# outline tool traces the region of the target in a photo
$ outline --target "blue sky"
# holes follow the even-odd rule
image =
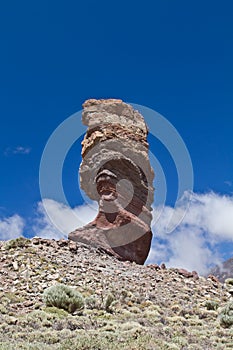
[[[195,176],[194,192],[204,196],[212,191],[221,200],[227,196],[231,202],[233,194],[233,68],[233,5],[230,0],[216,1],[171,1],[165,0],[140,2],[126,1],[109,2],[105,1],[41,1],[36,3],[29,1],[10,1],[1,4],[0,19],[1,44],[0,69],[1,123],[0,152],[1,166],[0,189],[0,212],[2,223],[17,214],[24,222],[23,234],[31,235],[34,217],[39,214],[37,204],[41,200],[39,189],[39,166],[42,152],[49,136],[62,121],[80,109],[83,102],[88,98],[102,98],[113,97],[152,108],[167,118],[180,133],[191,155]],[[72,207],[80,205],[82,200],[75,192],[73,186],[77,186],[77,170],[80,159],[80,147],[77,143],[71,150],[64,165],[64,187]],[[171,207],[175,197],[177,182],[168,156],[161,145],[152,143],[153,151],[163,165],[168,181],[167,205]],[[221,256],[228,257],[233,251],[231,238],[221,245]],[[233,218],[232,210],[230,206],[229,217]]]

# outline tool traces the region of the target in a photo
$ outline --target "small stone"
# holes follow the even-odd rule
[[[17,261],[13,261],[13,264],[12,264],[15,271],[18,271],[19,267]]]
[[[57,243],[60,247],[63,247],[68,245],[68,241],[64,239],[60,239]]]
[[[208,274],[208,279],[211,279],[213,282],[218,283],[219,283],[219,281],[217,277],[211,274],[209,276]]]
[[[8,324],[11,325],[16,325],[18,321],[17,318],[10,316],[7,321]]]
[[[198,280],[199,279],[199,275],[198,274],[196,271],[192,271],[193,277],[194,280]]]
[[[178,269],[178,273],[183,276],[187,278],[193,277],[193,273],[188,271],[185,269]]]
[[[75,242],[71,241],[70,241],[68,247],[69,245],[69,250],[73,252],[76,252],[77,250],[77,244]]]
[[[159,270],[160,268],[161,267],[157,264],[150,264],[146,266],[149,268],[155,270]]]
[[[34,302],[32,301],[27,301],[23,303],[24,307],[29,307],[34,305]]]
[[[32,242],[34,245],[39,245],[40,241],[40,238],[38,237],[33,237]]]
[[[192,280],[185,280],[185,283],[189,285],[195,285],[195,282]]]
[[[106,268],[106,264],[99,264],[99,268],[100,267]]]

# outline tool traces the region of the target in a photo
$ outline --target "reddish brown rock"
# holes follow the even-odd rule
[[[187,278],[193,277],[193,276],[192,272],[190,272],[185,269],[179,269],[178,272],[179,274]]]
[[[183,268],[177,270],[177,272],[181,275],[187,278],[191,278],[191,277],[195,279],[193,280],[198,280],[199,278],[198,273],[195,271],[190,272],[185,269],[181,269]]]
[[[70,251],[75,252],[77,251],[77,244],[75,242],[71,241],[70,241],[68,246]]]
[[[81,187],[89,197],[99,202],[99,211],[95,220],[89,224],[69,234],[69,240],[78,241],[98,247],[122,260],[134,261],[139,264],[143,264],[147,258],[150,248],[152,235],[150,225],[152,217],[151,212],[151,205],[153,201],[153,182],[154,174],[149,162],[147,137],[148,131],[144,120],[140,113],[127,104],[119,100],[112,99],[106,100],[92,100],[84,102],[82,119],[83,123],[89,127],[82,143],[82,155],[83,159],[79,170]]]
[[[209,274],[207,278],[211,279],[212,281],[218,284],[219,282],[220,284],[220,282],[217,277],[211,274],[210,275]]]
[[[198,280],[199,279],[199,275],[198,274],[196,271],[192,271],[192,273],[194,280]]]

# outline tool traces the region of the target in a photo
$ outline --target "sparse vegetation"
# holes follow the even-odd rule
[[[111,306],[115,299],[115,298],[112,293],[109,293],[107,296],[105,303],[105,310],[108,312],[112,312]]]
[[[214,349],[223,350],[232,348],[231,308],[228,303],[231,297],[222,284],[217,285],[214,281],[201,277],[197,280],[187,279],[177,275],[176,271],[169,269],[153,271],[146,266],[124,263],[97,251],[79,246],[76,254],[70,252],[63,240],[61,248],[55,241],[45,240],[41,243],[37,241],[35,245],[30,241],[28,246],[17,246],[13,249],[4,249],[9,242],[4,242],[1,247],[0,304],[0,350],[107,350],[137,350]],[[28,251],[36,250],[28,259]],[[18,265],[16,270],[13,265],[16,260]],[[74,294],[79,297],[73,302]],[[63,292],[58,291],[61,287]]]
[[[92,309],[99,308],[98,305],[99,307],[97,299],[93,296],[88,296],[90,297],[86,297],[85,300],[85,304],[88,309]]]
[[[47,288],[44,292],[43,295],[43,299],[47,306],[51,307],[55,307],[66,310],[70,313],[79,312],[84,309],[84,300],[81,294],[75,290],[70,287],[60,284]]]
[[[5,248],[6,249],[8,250],[13,248],[22,247],[20,248],[25,247],[26,247],[30,244],[30,240],[26,238],[22,237],[21,237],[8,241],[7,242]]]
[[[208,311],[209,310],[217,310],[219,305],[219,303],[217,301],[213,300],[207,300],[205,304],[205,305]]]
[[[224,327],[231,327],[233,324],[233,302],[231,301],[223,308],[220,314],[220,324]]]
[[[228,286],[233,286],[233,278],[228,278],[225,280],[225,284]]]

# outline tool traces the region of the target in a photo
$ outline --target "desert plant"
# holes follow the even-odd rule
[[[85,304],[87,309],[96,309],[98,307],[98,303],[96,298],[93,296],[88,296],[90,297],[86,297],[85,300]]]
[[[22,237],[19,237],[15,239],[7,241],[5,248],[6,249],[8,250],[12,248],[22,247],[20,248],[27,247],[30,242],[30,240],[21,236]]]
[[[220,314],[220,324],[224,327],[229,327],[233,325],[233,302],[229,302],[222,310]]]
[[[229,278],[225,279],[225,284],[228,286],[233,286],[233,278]]]
[[[70,287],[60,284],[47,288],[44,292],[43,295],[43,300],[46,304],[46,306],[54,306],[58,308],[63,309],[69,312],[70,313],[72,313],[83,310],[84,306],[84,300],[81,294],[75,290]]]
[[[217,310],[219,305],[217,301],[211,300],[207,300],[205,303],[205,308],[206,306],[207,310]]]
[[[105,303],[105,310],[108,312],[112,312],[111,308],[111,304],[114,302],[115,298],[110,292],[107,296]]]

